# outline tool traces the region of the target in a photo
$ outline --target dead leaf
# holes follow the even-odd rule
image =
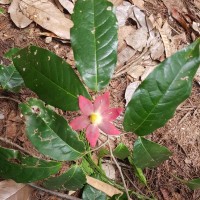
[[[123,1],[124,0],[108,0],[112,3],[113,3],[114,6],[116,6],[120,5]]]
[[[133,26],[121,26],[118,31],[118,52],[121,52],[125,47],[126,49],[127,44],[126,44],[125,40],[128,36],[129,34],[135,30]]]
[[[121,51],[118,55],[117,67],[119,66],[123,66],[127,61],[128,63],[129,58],[130,59],[135,55],[136,51],[132,48],[128,46],[126,48]]]
[[[86,176],[87,182],[88,184],[97,189],[103,192],[109,196],[111,197],[116,194],[122,194],[122,191],[121,191],[116,188],[112,186],[97,179],[93,178],[89,176]]]
[[[73,23],[70,19],[66,18],[62,12],[52,3],[47,0],[22,0],[19,5],[24,15],[25,15],[32,20],[44,28],[50,31],[51,31],[63,39],[70,39],[70,29],[73,25]]]
[[[139,24],[138,27],[145,27],[147,30],[146,16],[139,8],[135,7],[133,7],[133,10],[134,16],[138,24]],[[134,21],[134,18],[133,19]]]
[[[115,169],[113,165],[109,163],[103,163],[102,165],[102,169],[103,169],[107,177],[113,180],[117,179],[116,178],[116,173]]]
[[[187,23],[183,17],[181,13],[179,13],[174,7],[171,11],[172,15],[173,18],[177,20],[182,27],[188,32],[189,32],[189,27]]]
[[[160,33],[165,49],[165,53],[167,58],[172,55],[172,52],[170,42],[172,31],[167,21],[166,21],[163,26],[162,28],[157,26],[158,29]]]
[[[133,80],[139,80],[139,79],[143,73],[144,73],[145,69],[142,65],[135,65],[133,62],[133,66],[130,66],[129,69],[130,70],[126,73],[135,79]]]
[[[0,113],[0,120],[3,120],[5,117],[3,113]]]
[[[194,3],[199,10],[200,8],[200,0],[194,0]]]
[[[14,181],[10,180],[7,180],[0,182],[0,199],[3,200],[28,200],[32,193],[33,189],[29,186],[22,184],[15,183]]]
[[[118,22],[118,26],[121,27],[119,26],[124,26],[127,20],[131,14],[132,12],[132,4],[128,3],[130,2],[122,1],[124,2],[120,5],[116,7],[116,15]]]
[[[71,14],[73,13],[74,5],[70,0],[58,0],[63,7]]]
[[[132,3],[140,9],[143,10],[145,10],[144,5],[144,1],[142,0],[132,0]]]
[[[24,28],[28,26],[32,21],[33,20],[31,20],[24,15],[21,11],[20,6],[19,8],[19,4],[21,0],[13,0],[8,10],[8,13],[10,13],[10,16],[12,20],[15,24],[16,26],[20,28]]]
[[[173,9],[176,9],[178,12],[183,13],[187,13],[187,9],[184,4],[184,1],[180,1],[180,0],[179,1],[169,0],[162,0],[165,5],[170,13],[171,12],[172,12]]]
[[[148,35],[147,30],[145,27],[142,27],[140,28],[136,30],[135,30],[129,34],[129,35],[126,39],[127,44],[132,47],[136,50],[141,52],[146,45],[147,43],[147,39]]]
[[[11,0],[0,0],[0,4],[10,4],[11,2]]]
[[[197,71],[197,72],[195,76],[195,80],[200,86],[200,67]]]
[[[141,81],[136,81],[134,82],[129,84],[126,89],[125,94],[126,105],[124,106],[127,106],[132,97],[132,95],[133,95],[135,91],[138,87],[140,85]]]

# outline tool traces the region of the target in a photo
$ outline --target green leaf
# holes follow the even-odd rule
[[[145,176],[141,168],[139,168],[136,166],[135,165],[133,161],[133,159],[130,155],[128,158],[129,162],[131,165],[134,171],[136,176],[137,176],[141,183],[142,183],[147,186],[147,181]]]
[[[126,193],[122,193],[124,194],[117,194],[112,196],[109,200],[127,200],[128,199]]]
[[[113,8],[111,3],[105,0],[78,0],[75,5],[74,12],[72,19],[74,23],[74,26],[71,30],[71,41],[75,59],[77,67],[86,85],[91,89],[95,91],[98,91],[104,88],[109,82],[113,74],[117,59],[117,21],[114,13]]]
[[[88,161],[84,158],[82,158],[82,161],[80,166],[84,173],[88,175],[90,175],[94,173],[94,171],[91,167]]]
[[[25,85],[35,92],[39,97],[47,103],[56,107],[60,108],[64,110],[79,110],[78,101],[78,95],[82,95],[88,98],[90,98],[88,93],[81,82],[78,77],[70,66],[62,59],[53,53],[47,50],[35,46],[31,46],[21,50],[14,56],[13,61],[16,68],[24,79]]]
[[[2,85],[3,89],[8,90],[12,92],[19,92],[19,91],[21,88],[23,84],[23,80],[19,73],[15,68],[13,65],[8,66],[4,66],[0,65],[0,84]]]
[[[45,183],[44,181],[44,186],[49,189],[55,190],[59,189],[64,190],[76,190],[82,188],[86,182],[86,178],[84,173],[83,173],[82,169],[77,166],[72,166],[68,171],[61,175],[57,177],[55,177],[48,179]]]
[[[152,168],[157,166],[169,158],[170,155],[171,157],[171,152],[165,147],[153,142],[146,139],[142,137],[139,137],[136,141],[134,145],[133,154],[133,163],[139,168],[143,169],[146,167]]]
[[[21,50],[20,48],[11,48],[10,50],[9,48],[9,52],[8,50],[4,55],[4,57],[8,59],[12,59],[12,58],[17,52]]]
[[[109,155],[109,150],[105,148],[101,148],[98,152],[97,156],[99,160],[100,159],[103,158],[105,156]]]
[[[44,106],[44,103],[40,100],[31,98],[28,102],[20,105],[21,112],[25,116],[26,120],[26,133],[29,139],[38,151],[45,155],[57,160],[63,161],[68,160],[74,160],[81,156],[85,150],[84,143],[78,139],[78,136],[76,132],[72,130],[65,119],[52,110]]]
[[[82,199],[85,200],[105,200],[107,199],[107,195],[103,192],[98,190],[91,186],[87,184],[84,188],[82,195]]]
[[[189,188],[193,190],[200,189],[200,178],[197,178],[186,182],[186,184]]]
[[[179,51],[163,62],[143,81],[134,94],[126,109],[124,121],[123,125],[126,131],[130,131],[134,132],[138,135],[142,136],[151,133],[156,129],[163,126],[174,114],[176,107],[190,95],[191,91],[192,84],[192,80],[199,66],[200,62],[200,52],[199,47],[200,39],[189,46]]]
[[[0,14],[4,15],[3,14],[5,13],[5,9],[1,8],[0,9]]]
[[[130,154],[130,152],[126,145],[125,145],[122,143],[121,143],[114,149],[113,154],[114,156],[118,158],[123,160],[129,156]]]
[[[61,163],[50,161],[46,161],[42,160],[32,157],[24,155],[22,155],[19,151],[11,149],[0,147],[0,177],[4,178],[5,179],[12,179],[16,181],[16,182],[25,183],[32,182],[40,180],[47,178],[53,174],[57,173],[60,169],[61,167]]]

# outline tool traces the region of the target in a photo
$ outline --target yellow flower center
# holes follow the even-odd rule
[[[97,124],[96,125],[100,123],[101,123],[102,118],[100,114],[98,113],[93,113],[89,116],[91,117],[89,118],[91,123],[93,124]]]

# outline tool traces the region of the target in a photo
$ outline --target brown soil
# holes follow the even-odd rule
[[[200,118],[200,87],[194,82],[192,93],[189,99],[179,106],[174,117],[163,127],[159,129],[147,137],[149,139],[165,146],[170,149],[173,153],[170,159],[155,169],[146,169],[145,172],[149,185],[149,189],[141,185],[130,171],[123,169],[125,174],[129,177],[126,181],[129,188],[133,188],[136,192],[138,189],[147,195],[151,195],[150,191],[160,200],[200,200],[200,190],[193,191],[179,181],[176,177],[187,180],[200,177],[200,126],[199,122]],[[55,52],[58,55],[63,58],[69,63],[73,65],[73,56],[69,45],[56,40],[53,40],[49,45],[44,42],[44,37],[37,36],[37,33],[41,31],[41,28],[34,24],[31,24],[28,28],[22,29],[16,28],[7,14],[0,16],[0,62],[7,65],[9,61],[3,58],[3,54],[11,48],[14,47],[24,47],[33,44],[43,47]],[[36,96],[32,92],[27,89],[22,89],[19,94],[14,94],[0,90],[0,96],[5,98],[0,100],[0,113],[4,113],[5,119],[0,120],[0,136],[8,139],[14,143],[17,144],[34,155],[39,155],[25,136],[25,130],[24,120],[21,118],[17,100],[24,101],[29,97]],[[124,97],[125,89],[130,82],[124,74],[120,77],[112,80],[107,90],[111,91],[111,100],[113,106],[124,106],[125,102]],[[137,136],[130,134],[126,134],[112,142],[114,147],[117,141],[122,141],[131,148]],[[146,6],[149,13],[154,13],[158,9],[163,8],[163,18],[167,17],[168,15],[166,8],[163,4],[159,3],[158,7],[152,6],[153,4],[147,2]],[[60,198],[52,196],[40,191],[36,191],[33,195],[33,200],[45,199],[57,200]],[[120,129],[122,120],[122,119],[120,117],[116,124]],[[182,29],[178,23],[174,25]],[[0,145],[6,145],[1,140]],[[1,6],[7,9],[7,6]]]

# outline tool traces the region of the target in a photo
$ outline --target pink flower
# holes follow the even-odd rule
[[[119,116],[123,109],[121,108],[109,108],[109,92],[107,92],[102,95],[97,97],[93,105],[91,101],[86,98],[82,96],[79,96],[79,105],[80,109],[83,114],[80,116],[71,121],[70,126],[75,130],[79,130],[86,129],[86,137],[89,142],[91,147],[95,147],[96,144],[99,136],[99,129],[105,133],[109,135],[118,135],[121,133],[120,132],[111,122],[117,118]]]

